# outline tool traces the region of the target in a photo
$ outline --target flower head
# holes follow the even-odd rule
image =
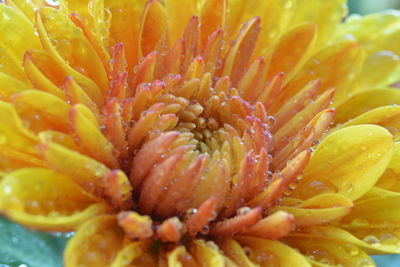
[[[237,0],[177,1],[173,0],[127,1],[26,1],[12,0],[0,5],[1,50],[0,129],[1,152],[0,210],[4,215],[21,224],[46,231],[77,231],[65,249],[65,266],[120,266],[143,265],[194,266],[235,266],[272,265],[289,266],[374,265],[366,253],[399,253],[399,233],[397,210],[400,200],[397,178],[399,146],[392,141],[398,139],[398,124],[400,92],[387,86],[399,81],[399,47],[395,44],[400,35],[400,15],[395,11],[361,18],[353,17],[341,23],[346,13],[345,1],[245,1]],[[385,28],[371,37],[370,31]]]

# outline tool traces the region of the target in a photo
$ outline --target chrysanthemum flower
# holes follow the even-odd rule
[[[400,123],[400,91],[389,86],[399,81],[400,29],[400,14],[394,11],[363,17],[353,17],[342,23],[346,10],[345,0],[229,0],[178,1],[174,0],[108,0],[78,1],[6,0],[0,7],[0,171],[0,209],[3,215],[30,228],[53,232],[77,231],[64,252],[64,266],[370,266],[375,265],[367,254],[400,253],[400,147],[398,142]]]

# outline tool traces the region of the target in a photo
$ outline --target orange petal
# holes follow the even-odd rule
[[[177,217],[172,217],[168,219],[162,222],[162,223],[157,230],[157,236],[164,242],[171,242],[178,243],[180,240],[183,234],[184,226]]]
[[[111,199],[111,203],[115,206],[121,209],[126,210],[132,208],[133,204],[132,193],[132,189],[127,177],[126,177],[125,173],[120,170],[113,170],[107,174],[104,178],[105,188],[105,194]]]
[[[237,38],[226,56],[221,76],[230,76],[233,84],[236,85],[242,76],[252,55],[253,51],[255,47],[257,38],[261,28],[260,25],[260,21],[261,21],[259,17],[256,17],[244,24]]]
[[[187,221],[185,223],[187,230],[188,234],[194,236],[199,232],[215,217],[216,213],[215,209],[216,207],[216,199],[215,197],[211,197],[201,205],[195,213],[189,217]]]
[[[244,214],[240,214],[235,217],[221,221],[212,225],[210,231],[210,235],[217,236],[231,236],[235,234],[244,232],[248,229],[253,226],[261,219],[262,213],[262,208],[257,207],[248,211]]]
[[[225,24],[227,8],[227,0],[214,0],[210,1],[205,1],[200,9],[201,33],[201,39],[202,47],[204,47],[207,42],[209,37],[213,32],[219,28],[224,28]]]
[[[120,212],[118,216],[118,223],[124,230],[127,235],[132,239],[147,239],[153,236],[152,223],[153,223],[150,217],[141,215],[135,212],[131,211],[127,211],[125,212]]]
[[[294,222],[294,218],[291,214],[284,211],[278,211],[274,213],[256,223],[256,224],[244,232],[245,235],[253,236],[262,238],[275,240],[285,236],[291,232],[295,226]]]
[[[283,35],[277,45],[273,53],[271,58],[270,67],[268,71],[268,80],[280,72],[285,72],[285,82],[290,81],[292,78],[305,62],[306,59],[309,52],[313,47],[316,36],[317,29],[315,24],[310,23],[304,23],[292,29]],[[293,45],[294,41],[296,44],[295,49],[293,49]]]
[[[167,29],[167,14],[164,6],[158,1],[154,0],[149,0],[144,8],[142,15],[142,20],[140,28],[138,34],[138,39],[139,57],[148,55],[150,52],[154,51],[157,45],[165,33]]]

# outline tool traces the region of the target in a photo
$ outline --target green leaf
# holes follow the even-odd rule
[[[51,235],[36,231],[31,231],[4,218],[0,217],[0,267],[55,267],[62,266],[62,254],[67,238],[62,236]]]

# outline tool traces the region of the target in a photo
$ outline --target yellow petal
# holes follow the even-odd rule
[[[287,237],[285,240],[290,246],[294,247],[307,257],[307,260],[314,266],[336,266],[340,264],[343,266],[375,266],[373,260],[362,250],[354,244],[342,242],[336,242],[332,240],[326,240],[322,238],[319,238],[308,236]]]
[[[386,86],[398,81],[400,79],[400,75],[396,74],[396,69],[398,73],[400,65],[400,59],[399,55],[391,51],[382,50],[368,56],[362,70],[361,76],[360,78],[362,86],[367,89],[382,86]],[[381,32],[382,30],[378,31]]]
[[[378,181],[376,185],[377,187],[396,192],[400,192],[400,180],[399,176],[400,172],[400,143],[395,141],[394,145],[394,149],[392,158],[387,168],[384,173]]]
[[[372,237],[372,238],[367,235],[365,236],[366,238],[362,240],[358,238],[350,233],[342,229],[330,226],[315,226],[313,227],[304,228],[304,232],[300,233],[293,233],[290,238],[294,237],[297,238],[305,238],[310,240],[319,239],[325,240],[322,242],[336,242],[344,244],[352,244],[361,248],[366,252],[371,254],[374,253],[384,254],[387,253],[398,253],[400,252],[397,244],[385,244],[384,242],[380,242],[379,239]],[[400,234],[398,230],[396,234]],[[307,243],[307,241],[303,241],[303,243]],[[308,241],[309,243],[313,242]]]
[[[62,99],[66,99],[65,93],[52,82],[52,80],[47,77],[45,72],[44,74],[33,58],[35,56],[31,54],[37,53],[35,54],[40,56],[41,52],[28,51],[25,55],[23,60],[23,64],[25,72],[27,76],[36,89],[44,91],[52,94]],[[46,71],[49,72],[49,70]]]
[[[72,76],[76,82],[77,82],[85,88],[88,95],[101,107],[103,103],[103,97],[102,90],[106,91],[108,85],[107,78],[101,77],[106,74],[102,73],[101,68],[97,66],[100,70],[96,69],[96,66],[93,66],[93,69],[81,69],[81,71],[87,72],[93,74],[99,72],[100,76],[95,79],[99,84],[98,86],[94,81],[83,74],[84,73],[79,72],[70,66],[64,57],[69,58],[72,51],[67,52],[71,45],[68,40],[63,44],[56,43],[59,45],[64,45],[67,50],[62,52],[68,55],[61,55],[51,40],[47,32],[49,29],[55,31],[58,36],[59,32],[54,29],[58,28],[64,29],[64,24],[60,25],[56,27],[57,23],[51,23],[56,17],[60,19],[59,23],[64,20],[65,20],[64,15],[51,8],[42,8],[40,11],[36,13],[35,22],[43,48],[46,50],[58,71],[63,77]],[[77,35],[78,41],[85,43],[86,40],[82,41],[81,30],[76,30],[71,33]],[[87,49],[82,49],[83,53],[87,53],[91,54],[89,44],[84,45]],[[95,63],[99,63],[99,59],[95,60],[95,56],[91,55],[91,56]],[[90,64],[91,61],[87,60],[86,64]],[[73,50],[78,50],[81,48],[77,48]],[[64,31],[60,31],[61,34]]]
[[[6,74],[11,76],[18,80],[22,81],[26,83],[30,83],[29,82],[20,63],[19,59],[13,57],[12,51],[4,47],[0,46],[0,72],[6,73]]]
[[[270,240],[252,237],[238,237],[234,239],[236,239],[243,247],[247,247],[250,253],[250,259],[262,266],[303,266],[311,266],[307,261],[305,257],[293,249],[282,243],[277,241]]]
[[[378,227],[384,225],[387,227],[394,226],[398,226],[400,222],[400,214],[398,211],[400,208],[400,196],[385,196],[375,197],[363,200],[357,201],[354,206],[350,214],[342,218],[341,222],[348,224],[357,219],[362,219],[370,227]]]
[[[153,267],[159,266],[153,256],[146,252],[149,246],[149,242],[143,241],[137,241],[139,242],[134,242],[127,245],[121,250],[118,253],[112,263],[111,267],[125,267],[140,266]],[[177,247],[174,251],[179,249]],[[174,264],[170,266],[175,266]]]
[[[400,133],[400,106],[393,105],[391,106],[384,106],[375,108],[360,115],[342,124],[339,124],[336,128],[332,130],[332,132],[338,129],[344,128],[349,126],[365,124],[372,124],[381,126],[385,128],[394,136],[396,141]]]
[[[4,214],[19,223],[32,227],[48,231],[67,231],[72,230],[93,216],[110,211],[106,204],[96,204],[97,200],[83,191],[69,178],[48,169],[36,168],[26,168],[8,174],[1,180],[0,189],[0,208]]]
[[[68,241],[64,254],[64,263],[66,267],[102,266],[107,267],[111,265],[115,257],[122,247],[124,235],[122,229],[119,228],[115,216],[107,215],[99,216],[89,220],[78,229],[73,237]]]
[[[128,67],[127,69],[131,72],[137,63],[138,57],[138,45],[137,38],[140,26],[142,9],[148,0],[127,1],[111,0],[106,0],[105,5],[112,13],[110,32],[110,37],[117,43],[124,43]],[[177,5],[183,5],[187,3],[192,3],[195,1],[187,1],[180,3],[173,1]],[[185,25],[185,22],[178,20],[178,21],[171,19],[171,22],[179,23],[181,25]],[[129,35],[124,30],[125,28],[129,28]],[[81,3],[81,0],[77,0],[76,3]],[[181,12],[185,14],[187,12]]]
[[[207,242],[201,239],[197,239],[199,240],[195,240],[189,244],[189,248],[190,252],[194,257],[197,262],[201,262],[203,267],[221,267],[225,266],[227,259],[219,249],[217,245],[212,241],[207,241]]]
[[[96,104],[91,100],[85,92],[83,88],[76,83],[72,77],[66,77],[64,84],[64,87],[71,104],[77,104],[79,103],[85,105],[93,114],[99,120],[100,117],[98,108]]]
[[[336,194],[326,194],[318,195],[303,202],[298,203],[294,206],[286,206],[284,202],[279,206],[270,211],[284,211],[291,214],[295,217],[295,225],[299,227],[304,227],[314,225],[318,225],[330,222],[342,217],[348,214],[353,206],[353,204],[351,200],[344,196]]]
[[[348,41],[343,41],[325,47],[307,61],[307,62],[294,78],[294,79],[290,81],[285,89],[286,92],[285,99],[294,95],[298,90],[302,88],[312,80],[321,79],[321,90],[324,91],[331,88],[336,88],[335,101],[340,102],[347,98],[351,90],[357,89],[353,85],[355,80],[359,74],[361,65],[364,59],[364,52],[362,46],[354,42]]]
[[[0,133],[3,134],[5,139],[4,144],[13,148],[33,155],[37,154],[35,148],[37,141],[37,137],[31,132],[26,129],[23,124],[15,109],[11,104],[1,101],[0,102]]]
[[[387,167],[392,156],[393,147],[392,136],[387,130],[381,127],[372,125],[359,125],[341,129],[329,135],[322,141],[313,154],[309,163],[304,170],[304,176],[292,196],[297,198],[306,199],[314,195],[330,191],[337,192],[354,200],[360,197],[370,189],[377,181]]]
[[[26,84],[19,80],[5,73],[1,72],[0,73],[0,99],[4,99],[9,100],[10,96],[21,91],[25,90],[29,88]]]
[[[355,39],[365,47],[368,57],[363,69],[363,73],[361,82],[367,89],[376,86],[384,86],[396,82],[400,79],[399,70],[399,62],[400,48],[396,45],[399,41],[400,24],[399,11],[395,10],[390,10],[368,15],[362,17],[358,16],[349,16],[341,26],[336,37],[341,39],[348,38]],[[371,34],[372,31],[376,34]]]
[[[70,21],[69,18],[56,9],[50,8],[43,8],[39,11],[42,24],[46,33],[51,40],[53,46],[61,57],[72,67],[90,78],[105,92],[108,88],[108,77],[103,65],[99,57],[93,48],[84,36],[81,30]]]
[[[183,1],[169,0],[165,0],[165,6],[168,16],[168,27],[169,31],[168,32],[171,45],[175,43],[183,34],[186,26],[192,16],[198,13],[198,1],[195,0],[191,1]]]
[[[339,0],[326,2],[318,0],[311,0],[306,3],[299,1],[294,11],[293,19],[289,22],[293,25],[294,24],[305,22],[311,22],[317,25],[318,31],[318,45],[321,45],[332,38],[340,23],[342,19],[346,16],[347,12],[347,6],[345,0]]]
[[[22,152],[5,145],[5,137],[2,135],[0,135],[0,169],[6,172],[8,172],[19,169],[29,167],[47,167],[47,164],[42,160],[37,157],[39,156],[33,156]]]
[[[11,57],[17,62],[21,62],[21,61],[26,50],[31,49],[37,49],[41,47],[38,37],[34,33],[34,29],[32,24],[31,24],[19,14],[11,8],[1,3],[0,8],[0,31],[1,33],[0,46],[12,52]],[[18,28],[18,31],[14,30]]]
[[[284,35],[282,36],[277,45],[272,56],[270,64],[270,68],[268,72],[268,80],[280,72],[285,72],[285,82],[289,81],[292,77],[305,62],[306,58],[307,60],[308,53],[313,47],[316,35],[317,29],[314,24],[308,23],[304,23],[292,29]],[[293,43],[296,42],[296,45],[294,49]]]
[[[374,89],[362,91],[354,95],[350,98],[344,102],[336,106],[336,115],[335,119],[336,123],[343,123],[350,119],[360,115],[372,109],[377,107],[396,104],[396,105],[400,105],[400,91],[396,89],[388,88],[382,88],[380,89]]]
[[[197,265],[192,256],[189,254],[184,246],[179,246],[173,250],[169,255],[168,253],[168,266],[178,267],[187,266],[197,266]]]
[[[76,104],[71,110],[70,114],[71,124],[74,132],[78,138],[80,143],[88,150],[92,158],[97,160],[105,164],[111,168],[118,168],[118,163],[116,158],[113,154],[113,146],[104,136],[101,132],[99,128],[94,126],[90,119],[86,115],[85,113],[91,113],[91,111],[85,106],[81,104]],[[94,117],[93,113],[90,117]],[[87,111],[82,111],[84,109]]]
[[[102,193],[97,190],[103,186],[103,179],[110,170],[102,164],[93,159],[55,143],[47,140],[41,140],[41,144],[40,149],[44,158],[51,168],[70,177],[86,191],[92,193]]]
[[[238,266],[249,267],[253,267],[258,266],[252,262],[247,256],[245,252],[238,242],[232,239],[229,239],[219,244],[221,248],[227,256],[233,260]]]
[[[17,111],[22,118],[27,120],[34,115],[35,120],[41,119],[40,123],[44,124],[42,128],[45,130],[50,129],[57,130],[63,132],[69,132],[69,119],[68,115],[71,108],[70,105],[61,99],[51,94],[44,92],[36,90],[27,90],[12,97],[12,101]]]

